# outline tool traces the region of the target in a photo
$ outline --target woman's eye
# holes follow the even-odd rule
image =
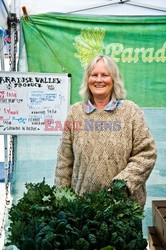
[[[98,76],[102,78],[110,77],[109,76],[109,74],[104,74],[100,75],[96,74],[91,74],[90,77],[97,78]]]

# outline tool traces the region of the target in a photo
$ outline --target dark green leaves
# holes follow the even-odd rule
[[[103,250],[144,250],[147,244],[146,240],[142,237],[142,227],[143,209],[127,197],[126,192],[126,181],[116,180],[108,187],[102,189],[97,192],[89,192],[80,197],[75,194],[70,188],[61,188],[51,187],[44,182],[35,184],[26,184],[27,191],[17,205],[13,205],[9,213],[11,222],[9,230],[10,232],[7,245],[13,244],[22,250],[26,249],[37,250],[45,249],[66,250],[98,250],[103,248]]]

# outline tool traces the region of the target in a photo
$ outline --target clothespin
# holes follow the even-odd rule
[[[22,8],[23,14],[26,20],[30,19],[29,18],[27,11],[26,6],[22,6]]]

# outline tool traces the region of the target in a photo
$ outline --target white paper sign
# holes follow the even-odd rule
[[[15,135],[22,134],[34,134],[38,135],[42,134],[47,135],[53,135],[62,133],[62,128],[66,119],[68,110],[70,103],[70,81],[71,79],[69,74],[59,74],[41,73],[37,73],[5,72],[0,72],[0,134],[11,134]]]

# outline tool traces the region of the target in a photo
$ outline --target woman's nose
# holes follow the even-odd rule
[[[102,81],[102,76],[100,75],[98,75],[96,79],[96,81]]]

